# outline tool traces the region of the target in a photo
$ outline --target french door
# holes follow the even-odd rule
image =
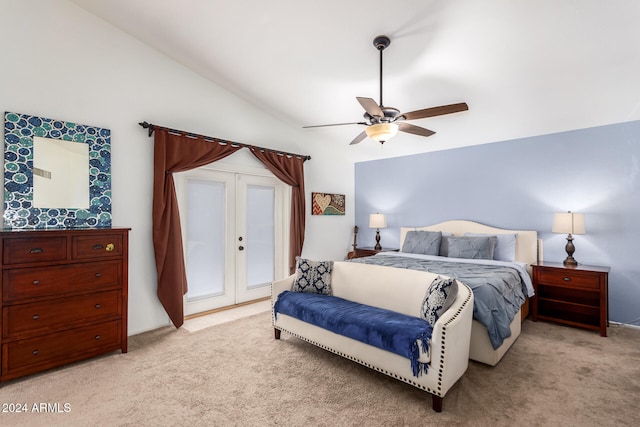
[[[186,269],[189,289],[185,299],[185,314],[188,315],[265,297],[270,294],[270,283],[284,274],[288,257],[288,224],[290,200],[289,187],[267,172],[254,174],[202,169],[176,174],[176,185],[179,201],[184,243]]]

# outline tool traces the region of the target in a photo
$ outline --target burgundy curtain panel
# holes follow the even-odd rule
[[[156,127],[154,141],[154,180],[152,221],[154,248],[158,280],[157,293],[159,299],[175,327],[179,328],[184,323],[183,298],[188,291],[178,205],[173,177],[173,172],[181,172],[203,166],[226,157],[244,147],[233,143],[206,139],[201,136],[179,134],[166,129]],[[292,187],[290,259],[289,263],[291,273],[295,267],[295,257],[301,254],[305,228],[305,204],[303,158],[265,151],[255,147],[250,147],[251,152],[279,179]]]
[[[301,255],[305,234],[305,200],[304,177],[304,170],[303,166],[305,159],[298,156],[290,156],[283,154],[272,152],[268,152],[252,146],[251,152],[279,179],[292,187],[291,211],[290,234],[289,267],[291,275],[295,270],[295,257]]]
[[[177,135],[156,127],[154,141],[154,185],[152,218],[153,222],[153,239],[158,280],[157,293],[159,299],[175,327],[179,328],[184,323],[183,298],[187,291],[187,283],[181,232],[179,211],[172,173],[185,171],[205,165],[228,156],[243,147],[222,144],[184,135]]]

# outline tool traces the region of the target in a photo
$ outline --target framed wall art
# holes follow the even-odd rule
[[[341,194],[336,194],[312,192],[312,215],[345,215],[345,195]]]

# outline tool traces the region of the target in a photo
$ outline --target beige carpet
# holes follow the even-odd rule
[[[192,332],[165,328],[130,338],[129,354],[116,353],[0,385],[0,402],[26,404],[28,413],[0,413],[0,425],[7,426],[398,426],[464,425],[487,426],[539,425],[544,426],[628,426],[640,424],[640,331],[626,328],[609,328],[610,337],[602,338],[596,333],[547,323],[526,321],[521,336],[499,365],[493,368],[473,362],[463,377],[446,395],[442,414],[433,412],[428,394],[284,334],[281,341],[274,340],[268,312]],[[33,413],[33,405],[42,403],[67,412]]]

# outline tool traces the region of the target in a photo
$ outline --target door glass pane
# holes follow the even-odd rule
[[[187,186],[187,227],[186,263],[188,286],[187,300],[191,300],[224,294],[224,275],[225,255],[224,251],[225,237],[225,220],[224,216],[225,202],[225,184],[220,182],[189,179]]]
[[[269,284],[274,280],[275,252],[274,221],[275,189],[269,186],[247,185],[247,194],[247,288],[251,289]]]

